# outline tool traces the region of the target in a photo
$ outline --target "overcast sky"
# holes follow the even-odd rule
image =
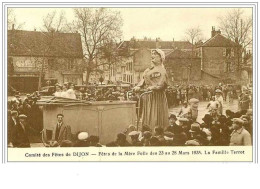
[[[205,39],[210,38],[211,27],[214,26],[218,29],[217,27],[218,23],[218,17],[227,13],[231,8],[115,8],[120,11],[124,22],[122,27],[123,33],[123,40],[128,40],[134,36],[141,39],[145,36],[154,39],[159,36],[163,40],[172,40],[173,38],[176,40],[184,40],[184,33],[187,28],[196,26],[200,26],[203,33]],[[42,18],[50,12],[54,10],[58,11],[64,11],[66,15],[67,20],[69,21],[73,20],[74,15],[73,10],[74,9],[68,8],[16,8],[14,10],[18,23],[25,23],[23,30],[29,30],[40,29],[42,25]],[[252,8],[243,8],[244,12],[246,16],[252,16]]]

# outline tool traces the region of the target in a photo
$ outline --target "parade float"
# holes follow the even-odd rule
[[[92,102],[51,96],[41,97],[41,100],[38,100],[37,104],[42,107],[43,115],[43,127],[44,133],[47,133],[44,140],[48,140],[52,132],[55,128],[57,121],[56,115],[60,113],[64,115],[64,123],[70,126],[72,134],[76,135],[79,131],[85,131],[92,135],[100,136],[100,142],[105,144],[114,140],[115,140],[117,133],[122,132],[131,124],[134,124],[136,121],[136,102],[130,101],[96,101]]]

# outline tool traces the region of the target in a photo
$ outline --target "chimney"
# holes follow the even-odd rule
[[[174,50],[175,47],[175,42],[173,37],[172,46]]]
[[[14,24],[12,24],[12,30],[14,30]]]
[[[215,26],[212,26],[211,37],[211,38],[219,34],[221,34],[221,31],[219,30],[216,31],[215,28]]]
[[[212,26],[211,37],[211,38],[215,36],[216,33],[215,28],[216,27]]]

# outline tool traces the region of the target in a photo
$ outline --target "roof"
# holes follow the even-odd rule
[[[166,57],[171,59],[172,58],[191,58],[192,52],[188,51],[190,52],[181,51],[183,50],[175,49],[177,50],[172,51],[168,54],[166,54]],[[195,58],[197,57],[192,57]]]
[[[231,40],[227,38],[220,34],[218,34],[216,35],[205,42],[200,46],[205,47],[230,47],[239,46],[238,44]]]
[[[122,49],[132,48],[133,49],[138,49],[142,47],[145,47],[151,49],[156,49],[157,47],[157,42],[160,49],[192,49],[192,45],[190,42],[186,41],[160,41],[144,40],[131,40],[129,41],[124,41],[120,44],[119,48]]]
[[[28,31],[22,30],[8,30],[8,51],[9,55],[16,56],[42,56],[53,57],[72,57],[83,58],[83,52],[82,48],[81,37],[79,33],[70,33],[48,32]]]

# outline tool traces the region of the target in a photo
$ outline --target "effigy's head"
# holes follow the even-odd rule
[[[151,59],[153,60],[151,60],[154,65],[159,65],[163,63],[165,59],[165,53],[160,49],[154,49],[156,50],[152,50],[151,55]]]

